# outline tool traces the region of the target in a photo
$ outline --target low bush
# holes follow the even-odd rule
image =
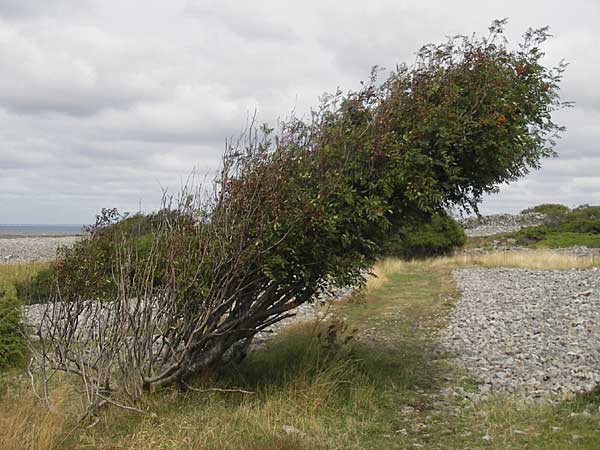
[[[461,247],[466,241],[466,236],[461,226],[453,219],[446,215],[439,214],[431,217],[429,221],[412,225],[404,228],[390,238],[383,246],[383,253],[386,255],[407,258],[419,258],[432,256],[445,255],[450,253],[455,249]]]
[[[548,234],[546,238],[532,245],[532,247],[541,248],[560,248],[577,246],[581,246],[593,248],[600,248],[600,234],[588,233],[562,232],[553,232]]]
[[[536,213],[544,214],[544,215],[552,217],[561,217],[565,215],[571,211],[569,207],[561,204],[541,204],[521,211],[521,214]]]
[[[513,234],[514,235],[510,236],[517,240],[518,243],[524,245],[528,245],[536,243],[543,240],[547,237],[548,233],[552,232],[551,228],[546,225],[539,225],[537,226],[526,227]]]
[[[600,247],[600,206],[582,205],[571,210],[562,205],[547,204],[534,207],[523,212],[538,212],[547,214],[546,223],[542,225],[524,228],[509,236],[517,240],[518,244],[544,248],[555,248],[575,246]]]
[[[8,283],[4,283],[0,285],[0,369],[16,365],[23,357],[25,353],[25,345],[21,331],[22,323],[21,303],[17,298],[15,289],[13,285]]]
[[[173,213],[163,211],[149,215],[136,214],[132,216],[120,215],[116,209],[103,209],[95,224],[88,227],[90,236],[77,242],[73,247],[60,249],[58,261],[41,270],[33,276],[20,279],[15,282],[18,298],[25,304],[45,303],[54,296],[69,298],[77,297],[100,300],[114,299],[117,294],[118,262],[125,248],[132,258],[129,277],[134,277],[136,273],[144,268],[155,243],[154,232],[163,220],[162,215]],[[157,278],[164,278],[164,267],[160,265],[154,275]]]
[[[588,220],[600,220],[600,206],[594,206],[585,204],[577,207],[570,211],[570,213],[565,217],[565,221]]]
[[[17,297],[25,304],[37,304],[47,302],[50,297],[51,296],[55,278],[55,268],[51,265],[49,267],[39,271],[35,276],[28,278],[16,281],[15,285]]]
[[[585,233],[600,234],[600,219],[593,220],[585,219],[578,219],[562,223],[557,226],[557,231],[564,232]]]

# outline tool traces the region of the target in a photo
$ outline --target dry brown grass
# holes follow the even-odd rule
[[[393,258],[388,258],[375,264],[372,271],[374,275],[370,277],[367,283],[367,289],[372,290],[380,288],[388,282],[390,275],[396,273],[417,268],[433,270],[438,269],[451,269],[465,267],[497,267],[539,269],[560,269],[564,270],[578,268],[587,268],[600,267],[600,256],[578,256],[566,254],[553,250],[534,250],[528,251],[493,252],[480,255],[466,254],[420,260],[407,261]]]
[[[536,269],[564,269],[600,267],[600,257],[588,256],[578,256],[566,254],[553,250],[535,250],[531,251],[493,252],[480,255],[459,255],[445,258],[433,259],[429,262],[434,266],[438,264],[460,267],[476,266],[481,267],[502,267]]]
[[[376,396],[375,385],[356,370],[352,362],[341,358],[326,362],[310,336],[313,325],[305,322],[284,331],[281,342],[253,363],[254,369],[240,375],[237,386],[245,380],[244,388],[254,391],[255,395],[187,392],[172,390],[144,398],[142,408],[155,412],[139,417],[117,409],[108,410],[97,426],[80,434],[79,445],[84,448],[104,449],[121,448],[144,450],[168,449],[237,450],[246,449],[313,450],[336,448],[349,448],[356,435],[358,425],[374,409],[373,400]],[[125,427],[129,431],[120,435],[114,432],[115,423]],[[283,429],[284,424],[293,427],[296,431],[286,433]]]
[[[3,395],[0,407],[0,450],[53,450],[63,441],[68,429],[71,415],[69,409],[69,390],[65,384],[56,390],[53,397],[53,407],[52,411],[41,404],[26,387],[16,387],[14,391]]]

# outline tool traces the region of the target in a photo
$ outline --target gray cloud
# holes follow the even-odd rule
[[[224,30],[242,39],[255,41],[295,43],[299,41],[299,37],[293,31],[289,20],[281,20],[281,17],[274,17],[272,10],[261,7],[255,3],[242,3],[230,0],[199,0],[187,2],[185,12],[196,18],[205,26],[210,24],[217,30]]]
[[[14,18],[35,17],[44,16],[61,16],[77,14],[88,13],[93,10],[91,2],[87,0],[46,0],[42,1],[34,0],[0,0],[0,16],[4,16]]]
[[[255,110],[261,121],[273,122],[293,109],[299,114],[306,113],[324,91],[353,89],[368,76],[371,66],[394,67],[396,63],[411,62],[421,44],[443,41],[447,35],[485,31],[493,18],[510,17],[509,35],[514,41],[529,27],[551,25],[555,35],[547,47],[546,63],[555,65],[562,57],[570,62],[563,86],[564,99],[576,101],[576,107],[557,113],[556,120],[569,128],[557,147],[560,157],[546,161],[541,169],[484,200],[482,211],[516,211],[538,202],[558,201],[572,205],[597,202],[600,197],[600,129],[596,126],[600,117],[600,53],[595,51],[600,41],[600,4],[593,0],[572,0],[567,7],[561,0],[508,1],[491,3],[460,0],[450,3],[439,0],[380,0],[367,3],[358,1],[306,0],[302,2],[265,1],[246,3],[230,1],[182,0],[171,2],[148,0],[142,9],[135,0],[45,0],[0,1],[0,223],[31,222],[90,222],[101,207],[113,205],[125,210],[156,207],[163,188],[177,189],[194,169],[202,175],[211,173],[218,165],[225,139],[238,133]]]

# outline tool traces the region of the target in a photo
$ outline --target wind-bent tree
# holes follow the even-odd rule
[[[251,127],[239,141],[228,143],[221,170],[209,196],[185,193],[174,208],[168,206],[154,218],[153,235],[144,248],[126,232],[110,241],[115,249],[101,267],[109,267],[113,301],[93,302],[70,279],[85,280],[87,293],[93,290],[98,264],[86,256],[95,245],[105,245],[110,227],[98,227],[89,239],[65,254],[58,264],[57,294],[50,304],[40,331],[41,342],[32,348],[44,370],[65,370],[82,377],[92,406],[112,399],[115,390],[136,398],[142,390],[180,381],[218,362],[235,343],[249,343],[257,332],[290,315],[297,306],[310,300],[326,286],[356,284],[375,258],[391,227],[416,221],[451,206],[475,210],[484,193],[495,191],[500,183],[513,181],[539,166],[541,159],[553,155],[554,140],[562,129],[552,121],[551,113],[564,106],[557,93],[564,65],[553,68],[542,66],[540,45],[548,38],[547,29],[529,30],[516,50],[510,49],[502,34],[505,21],[496,21],[486,38],[456,37],[441,45],[422,47],[415,66],[400,66],[380,83],[374,70],[370,82],[357,92],[327,96],[309,120],[290,119],[276,133],[267,127]]]

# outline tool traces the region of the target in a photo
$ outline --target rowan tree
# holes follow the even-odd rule
[[[97,306],[64,279],[56,285],[70,285],[68,292],[55,296],[42,329],[52,330],[41,339],[48,345],[31,346],[41,365],[77,374],[84,379],[92,405],[108,400],[113,391],[126,391],[133,400],[144,389],[181,381],[221,361],[224,354],[237,343],[249,343],[257,332],[284,318],[328,286],[359,284],[393,228],[411,224],[451,207],[475,210],[483,195],[538,168],[542,159],[553,155],[554,140],[563,129],[553,122],[551,113],[565,106],[559,99],[559,84],[565,65],[549,68],[543,65],[541,46],[548,37],[547,28],[529,30],[515,50],[508,45],[503,33],[504,21],[495,21],[487,38],[457,36],[442,44],[423,46],[414,65],[400,65],[381,82],[378,68],[358,91],[328,95],[308,119],[291,118],[275,129],[251,126],[240,140],[228,143],[221,170],[208,196],[185,192],[170,214],[157,214],[153,223],[153,238],[142,253],[132,235],[97,232],[63,257],[86,254],[84,247],[98,245],[103,236],[112,235],[115,252],[106,276],[112,276],[113,298]],[[72,267],[77,280],[95,280],[85,274],[102,265],[93,263],[67,264],[63,260],[58,267]]]

